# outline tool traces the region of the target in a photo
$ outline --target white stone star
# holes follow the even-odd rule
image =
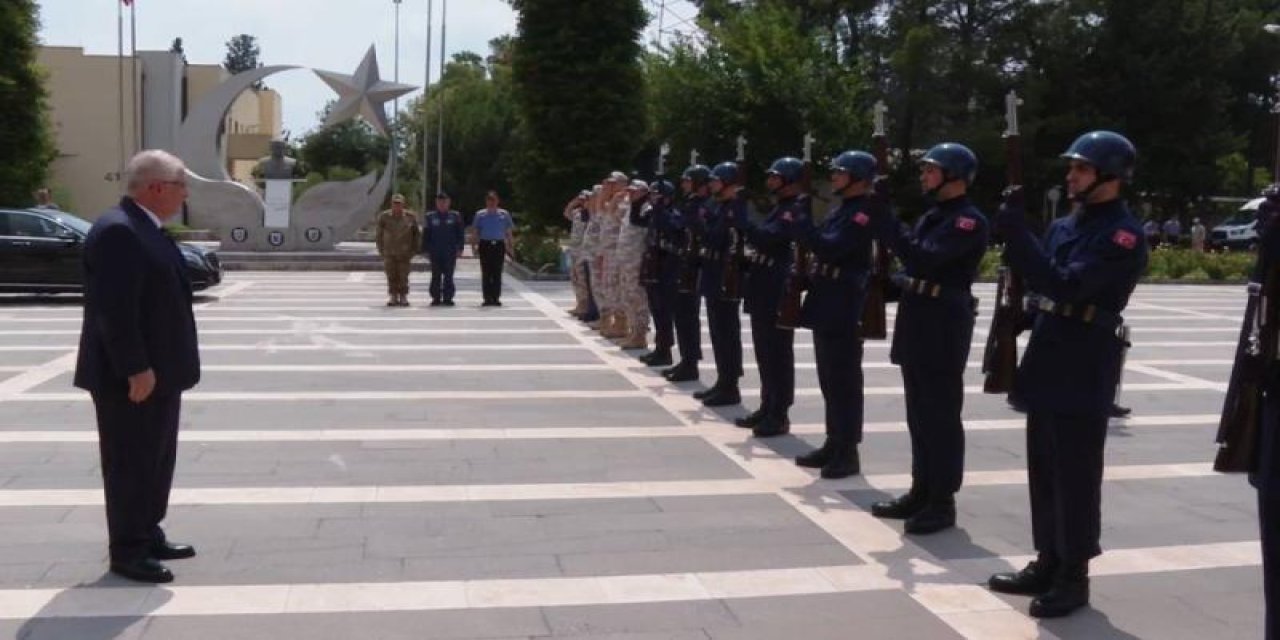
[[[371,46],[354,74],[348,75],[325,71],[315,70],[316,74],[339,95],[339,100],[332,108],[324,126],[330,126],[360,115],[380,133],[387,134],[387,120],[383,104],[415,90],[417,86],[381,81],[375,49]]]

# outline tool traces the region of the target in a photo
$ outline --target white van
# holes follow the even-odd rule
[[[1209,245],[1216,249],[1224,248],[1229,249],[1250,249],[1256,242],[1257,237],[1256,224],[1256,212],[1263,198],[1257,198],[1247,202],[1232,216],[1213,228],[1209,237]]]

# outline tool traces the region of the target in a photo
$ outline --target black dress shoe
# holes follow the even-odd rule
[[[788,418],[766,417],[753,427],[753,436],[759,438],[768,438],[781,436],[789,434],[790,428],[790,422]]]
[[[445,306],[451,307],[456,306],[455,302],[452,300],[447,300],[443,302],[444,307]]]
[[[926,502],[922,493],[913,491],[893,499],[874,503],[871,509],[872,516],[884,519],[908,519],[924,508]]]
[[[826,465],[831,456],[830,443],[825,441],[822,446],[808,453],[800,455],[795,458],[795,462],[797,466],[808,468],[821,468]]]
[[[1048,592],[1053,584],[1053,575],[1057,567],[1041,555],[1020,571],[994,574],[988,579],[988,587],[993,591],[1006,594],[1035,596]]]
[[[1013,411],[1021,413],[1027,413],[1027,406],[1021,399],[1010,393],[1007,397],[1007,402],[1009,406]]]
[[[718,379],[712,386],[693,393],[692,397],[697,400],[702,400],[705,398],[715,394],[720,390],[721,384]]]
[[[850,446],[834,447],[830,456],[825,465],[821,469],[820,476],[825,479],[839,479],[860,474],[860,459],[857,446]]]
[[[174,577],[171,571],[159,561],[153,558],[143,558],[138,560],[125,562],[121,561],[113,561],[110,565],[111,572],[134,581],[152,583],[168,583],[173,581]]]
[[[663,366],[668,366],[672,364],[672,355],[670,349],[657,349],[644,355],[639,358],[641,362],[650,367]]]
[[[739,389],[735,386],[724,385],[712,393],[705,396],[701,399],[704,406],[711,407],[728,406],[740,404],[741,400]]]
[[[904,532],[908,534],[923,535],[935,533],[955,526],[956,516],[954,499],[944,501],[931,501],[922,509],[907,519],[904,525]]]
[[[152,545],[149,552],[150,556],[158,560],[176,560],[192,558],[197,554],[193,546],[167,542]]]
[[[1109,412],[1109,417],[1116,418],[1122,418],[1126,417],[1132,413],[1132,409],[1128,407],[1124,407],[1113,403]]]
[[[696,364],[688,361],[682,361],[671,369],[669,374],[665,375],[666,379],[672,382],[684,382],[695,381],[699,379],[699,372]]]
[[[763,408],[756,410],[745,416],[739,418],[734,421],[735,425],[741,428],[753,428],[763,420],[765,415]]]
[[[437,299],[432,299],[428,306],[430,306],[434,307],[438,306],[442,306],[444,303]]]
[[[1076,575],[1060,575],[1055,578],[1051,587],[1048,591],[1032,600],[1029,611],[1030,615],[1037,618],[1056,618],[1065,616],[1089,604],[1089,580],[1087,575],[1074,574]]]

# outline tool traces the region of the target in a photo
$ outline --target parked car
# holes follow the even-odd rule
[[[0,293],[78,293],[83,287],[82,253],[85,239],[92,224],[72,214],[50,209],[0,209]],[[222,278],[222,268],[216,253],[188,243],[177,243],[184,259],[186,271],[194,290],[198,291],[219,284]]]
[[[1261,197],[1246,202],[1235,214],[1212,229],[1209,238],[1210,247],[1216,249],[1250,249],[1256,244],[1257,237],[1256,224],[1256,215],[1258,207],[1263,200]]]

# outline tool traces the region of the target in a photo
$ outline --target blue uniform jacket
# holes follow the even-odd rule
[[[745,308],[749,314],[776,314],[794,260],[792,243],[797,227],[803,228],[811,224],[811,201],[808,195],[803,194],[780,199],[765,220],[757,224],[749,224],[746,229],[747,242],[753,247],[757,259],[748,268],[744,286]]]
[[[800,242],[811,251],[813,267],[810,271],[809,286],[802,308],[801,325],[816,331],[831,332],[856,332],[861,319],[870,267],[872,241],[874,233],[871,216],[867,211],[867,200],[864,196],[844,200],[830,211],[821,227],[810,226],[800,233]]]
[[[1025,280],[1028,288],[1059,303],[1080,308],[1091,304],[1115,316],[1122,312],[1147,263],[1148,251],[1140,223],[1120,200],[1083,207],[1081,211],[1054,221],[1046,233],[1043,245],[1023,226],[1017,225],[1005,232],[1009,264]],[[1015,383],[1016,392],[1032,409],[1072,415],[1100,415],[1108,411],[1114,399],[1124,345],[1116,334],[1113,322],[1087,322],[1050,313],[1038,313]]]
[[[700,278],[699,291],[702,296],[714,300],[720,300],[724,274],[724,262],[733,251],[733,229],[740,235],[749,223],[750,204],[746,192],[741,190],[730,200],[715,202],[702,228],[701,241],[703,249],[708,258],[704,260]]]
[[[131,198],[125,197],[118,206],[102,215],[92,226],[84,245],[84,314],[74,385],[91,392],[126,393],[130,376],[152,369],[156,377],[155,394],[164,395],[186,391],[201,379],[195,320],[192,311],[192,293],[179,249]]]
[[[988,244],[989,228],[987,218],[964,196],[939,203],[920,218],[913,229],[908,230],[891,215],[880,219],[879,235],[903,262],[905,276],[942,285],[946,291],[936,299],[904,292],[899,302],[890,356],[892,362],[900,365],[948,372],[963,371],[967,363],[975,317],[970,291]]]
[[[422,238],[422,252],[434,258],[440,258],[447,259],[456,258],[463,248],[465,239],[465,225],[459,212],[452,210],[443,213],[437,210],[433,210],[427,214],[424,220]]]

